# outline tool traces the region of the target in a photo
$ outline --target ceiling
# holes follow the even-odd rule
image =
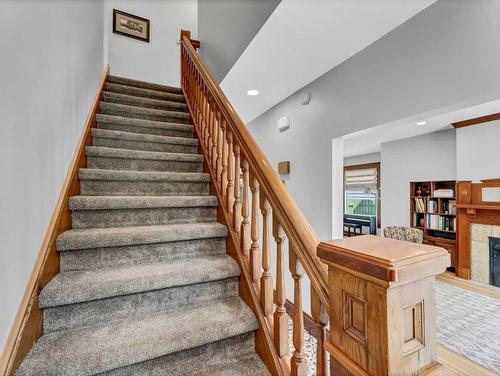
[[[282,0],[278,6],[233,66],[221,83],[222,88],[244,122],[250,121],[345,60],[352,56],[436,1],[436,0]],[[249,96],[245,93],[250,89],[257,89],[261,93],[256,96]]]
[[[344,156],[349,157],[377,152],[380,152],[382,143],[388,142],[452,128],[451,123],[474,118],[500,112],[500,100],[497,100],[429,117],[416,117],[374,127],[344,136]],[[426,125],[417,125],[417,123],[426,121]]]

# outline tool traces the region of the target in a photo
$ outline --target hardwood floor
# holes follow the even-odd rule
[[[437,357],[438,361],[444,366],[444,372],[443,376],[493,376],[497,375],[497,374],[489,370],[442,346],[438,344]]]

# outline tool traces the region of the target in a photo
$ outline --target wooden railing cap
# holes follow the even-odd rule
[[[450,264],[450,257],[448,252],[440,247],[413,243],[369,235],[365,235],[336,240],[322,242],[318,245],[317,254],[324,263],[331,265],[338,265],[370,276],[388,282],[399,282],[415,280],[443,272]]]

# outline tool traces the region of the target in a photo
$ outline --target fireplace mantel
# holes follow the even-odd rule
[[[473,183],[470,181],[461,181],[457,182],[457,202],[456,206],[457,212],[457,249],[458,253],[456,270],[457,276],[467,279],[471,279],[471,226],[473,223],[489,225],[496,225],[500,226],[500,202],[483,201],[483,188],[500,188],[500,178],[496,179],[483,180],[479,183]]]

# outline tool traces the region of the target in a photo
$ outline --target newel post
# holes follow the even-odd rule
[[[369,235],[319,243],[317,252],[319,257],[329,268],[328,276],[330,295],[330,336],[326,347],[331,356],[331,374],[348,375],[402,375],[437,374],[443,369],[437,362],[436,322],[434,290],[433,282],[436,274],[442,273],[450,264],[450,257],[447,251],[442,248],[406,242]]]

